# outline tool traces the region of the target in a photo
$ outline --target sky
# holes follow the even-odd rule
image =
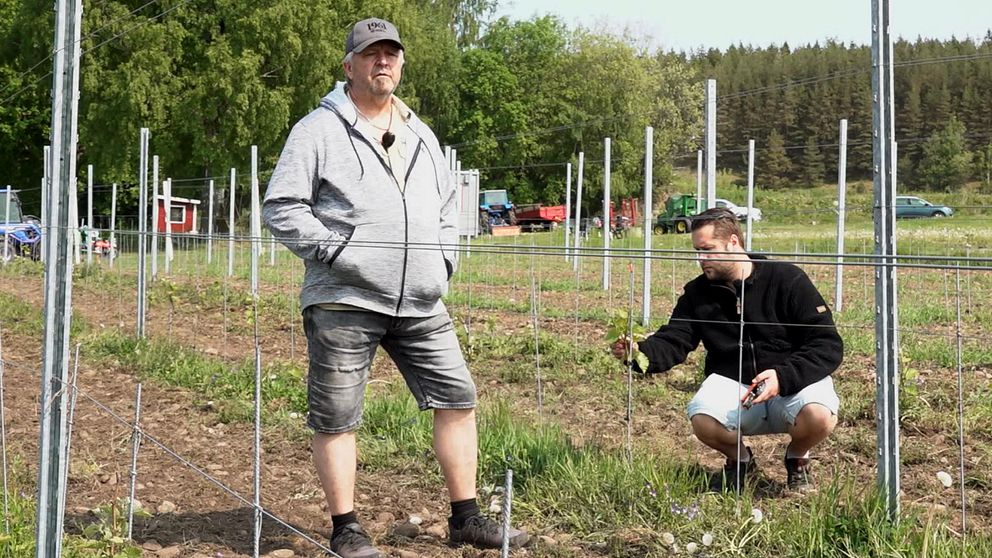
[[[786,43],[795,46],[831,38],[844,43],[870,44],[871,0],[532,0],[502,0],[496,15],[505,15],[513,19],[528,19],[536,15],[556,14],[569,26],[581,25],[594,28],[606,25],[608,29],[621,30],[626,26],[638,35],[650,37],[650,45],[666,50],[693,50],[698,47],[726,49],[729,45],[741,43],[762,46]],[[981,40],[992,26],[992,0],[892,0],[892,38],[902,37],[912,40],[918,37],[942,39],[970,37]]]

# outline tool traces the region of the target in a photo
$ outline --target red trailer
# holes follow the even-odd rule
[[[548,206],[544,206],[540,204],[517,205],[515,212],[517,224],[527,230],[550,230],[555,228],[564,221],[566,217],[564,205]]]

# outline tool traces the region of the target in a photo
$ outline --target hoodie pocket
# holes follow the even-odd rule
[[[410,223],[410,244],[407,254],[407,262],[405,290],[405,296],[428,302],[437,300],[444,295],[447,289],[447,269],[439,241],[438,225],[431,227],[416,223]]]
[[[400,295],[401,280],[403,263],[404,233],[403,226],[395,224],[365,224],[356,226],[348,240],[338,251],[329,264],[334,283],[338,285],[355,287],[395,297]]]

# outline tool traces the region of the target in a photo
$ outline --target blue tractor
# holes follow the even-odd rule
[[[32,216],[23,214],[21,205],[15,191],[10,191],[10,197],[7,196],[7,190],[0,190],[0,261],[5,263],[18,256],[38,260],[41,254],[41,244],[42,232],[39,220]]]
[[[485,190],[480,192],[480,232],[491,234],[494,227],[513,225],[517,224],[514,205],[509,200],[506,190]]]

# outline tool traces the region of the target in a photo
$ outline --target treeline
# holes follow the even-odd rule
[[[249,145],[259,145],[263,170],[272,168],[290,126],[342,78],[343,41],[352,22],[373,14],[396,22],[407,46],[407,64],[398,93],[435,129],[443,143],[455,146],[465,167],[481,168],[486,188],[508,188],[516,201],[558,202],[564,197],[565,165],[584,151],[586,203],[601,195],[605,136],[612,139],[612,191],[619,197],[641,190],[645,126],[654,126],[655,189],[669,190],[673,166],[693,166],[701,139],[704,77],[718,78],[720,167],[744,169],[747,139],[757,139],[759,181],[770,187],[811,184],[833,178],[839,118],[850,119],[850,173],[868,177],[871,160],[871,100],[869,48],[830,43],[795,49],[735,47],[724,52],[670,53],[655,51],[645,37],[569,26],[550,16],[522,22],[492,18],[497,0],[401,0],[328,3],[322,0],[173,0],[151,3],[140,0],[102,0],[84,3],[79,138],[80,182],[85,183],[85,165],[93,164],[96,184],[136,183],[139,128],[151,128],[151,152],[161,158],[161,178],[226,180],[227,168],[240,169],[239,189],[246,189]],[[898,44],[896,82],[901,179],[926,188],[953,188],[971,177],[987,180],[992,162],[992,37],[982,43],[920,41]],[[23,189],[29,206],[38,197],[43,145],[48,143],[53,22],[50,0],[0,0],[0,181]],[[203,197],[202,182],[176,182],[176,195]],[[123,203],[133,202],[134,190],[124,190]]]
[[[848,176],[870,178],[872,159],[871,47],[828,42],[792,49],[788,45],[757,48],[742,46],[697,53],[692,62],[702,76],[718,79],[718,150],[725,152],[720,166],[746,171],[748,139],[756,139],[756,174],[761,183],[770,187],[807,186],[836,178],[840,118],[848,119]],[[992,171],[992,31],[981,41],[898,40],[894,49],[895,67],[894,79],[898,173],[901,184],[914,189],[947,190],[973,179],[989,184]]]

